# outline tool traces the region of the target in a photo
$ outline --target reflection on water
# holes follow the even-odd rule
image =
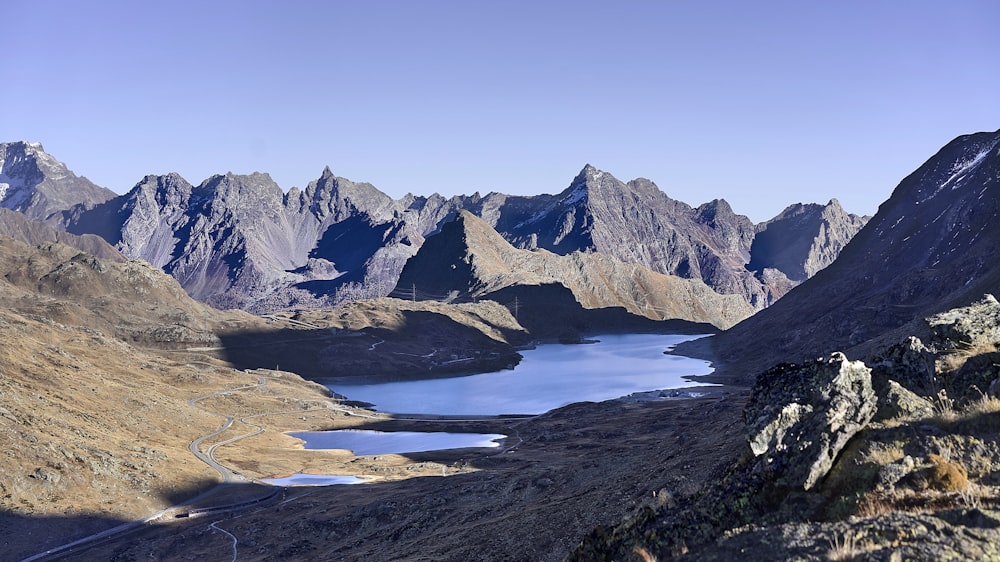
[[[598,343],[575,345],[545,345],[521,353],[525,359],[513,370],[469,376],[371,384],[335,384],[331,389],[352,399],[373,403],[378,410],[399,413],[461,415],[538,414],[573,402],[609,400],[636,392],[702,385],[684,377],[709,374],[713,370],[706,361],[662,353],[670,346],[702,336],[634,334],[597,336]]]
[[[471,447],[494,448],[499,446],[498,441],[507,437],[501,434],[454,433],[442,432],[388,432],[365,430],[332,430],[334,431],[294,432],[288,435],[304,440],[306,449],[338,449],[351,450],[356,456],[409,453]]]

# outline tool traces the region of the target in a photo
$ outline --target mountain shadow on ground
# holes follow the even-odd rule
[[[673,319],[658,321],[629,313],[622,307],[612,307],[596,309],[587,309],[580,304],[569,289],[558,283],[551,283],[534,286],[517,285],[504,288],[488,294],[484,298],[498,302],[511,310],[517,320],[537,340],[557,340],[563,342],[579,342],[584,336],[600,333],[628,332],[655,333],[713,334],[720,332],[712,324]]]

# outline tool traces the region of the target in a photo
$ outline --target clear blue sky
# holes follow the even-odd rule
[[[317,179],[325,165],[354,181],[369,181],[390,195],[497,191],[528,194],[560,192],[587,162],[624,180],[647,176],[673,197],[695,205],[721,196],[756,221],[768,219],[792,202],[824,202],[835,196],[851,211],[872,214],[900,180],[956,135],[1000,128],[1000,1],[683,2],[679,1],[518,1],[116,2],[98,1],[7,2],[2,10],[4,86],[0,89],[0,140],[36,140],[76,172],[118,192],[125,192],[146,174],[176,171],[196,185],[214,173],[266,171],[285,189]]]

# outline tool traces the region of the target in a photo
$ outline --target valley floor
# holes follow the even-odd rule
[[[737,389],[728,389],[706,398],[633,402],[580,403],[529,419],[492,418],[472,421],[436,420],[398,420],[357,410],[306,412],[270,422],[287,429],[351,427],[397,430],[495,432],[510,435],[502,451],[463,450],[416,454],[357,457],[344,453],[292,450],[265,435],[216,450],[219,461],[247,475],[272,475],[299,471],[374,476],[379,482],[361,485],[286,489],[269,501],[230,511],[158,522],[132,534],[59,558],[69,560],[224,559],[237,553],[239,560],[297,559],[366,560],[561,560],[585,535],[600,525],[611,525],[640,508],[668,503],[699,491],[724,463],[742,449],[742,396]],[[232,488],[226,494],[260,494],[247,489]]]

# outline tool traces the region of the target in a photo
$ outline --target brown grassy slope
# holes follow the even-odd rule
[[[0,519],[5,530],[0,551],[30,555],[42,545],[58,544],[109,525],[112,521],[137,519],[189,496],[220,478],[186,449],[193,439],[219,428],[223,419],[190,406],[188,400],[203,394],[257,382],[260,376],[231,369],[225,363],[200,355],[180,352],[165,356],[124,341],[163,346],[213,341],[213,329],[235,323],[249,315],[215,312],[187,298],[174,280],[142,263],[116,263],[96,259],[59,243],[36,248],[7,238],[0,238],[0,442],[3,453],[3,476],[0,480]],[[294,377],[270,384],[267,393],[280,393],[285,402],[326,400],[324,390]]]

